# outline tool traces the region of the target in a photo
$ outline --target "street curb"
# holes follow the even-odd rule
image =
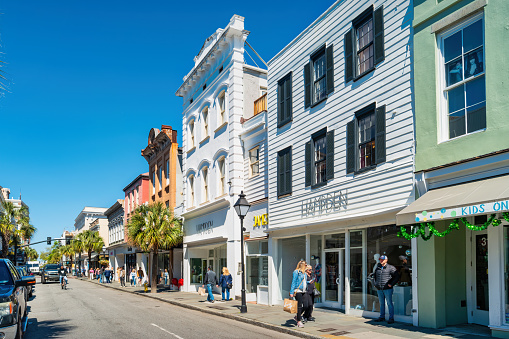
[[[121,289],[115,287],[97,283],[93,282],[88,279],[84,279],[76,278],[82,281],[86,281],[93,284],[127,293],[141,296],[157,300],[171,304],[177,306],[205,313],[223,317],[229,319],[238,321],[276,331],[282,333],[289,334],[298,337],[310,339],[316,339],[318,338],[323,339],[323,337],[314,335],[309,333],[302,332],[287,328],[283,328],[283,327],[244,317],[235,315],[222,313],[212,310],[205,309],[200,307],[179,302],[173,300],[169,300],[148,294],[143,294],[132,291]]]

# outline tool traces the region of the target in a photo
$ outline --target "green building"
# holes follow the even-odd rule
[[[417,237],[417,266],[413,273],[417,278],[417,298],[413,302],[419,325],[437,328],[471,323],[487,326],[495,337],[509,338],[509,239],[509,155],[509,0],[414,0],[414,38],[413,55],[415,110],[415,170],[416,200],[396,216],[398,225],[418,225],[413,230],[425,230],[424,234]],[[407,237],[412,238],[411,228],[407,227]],[[434,232],[428,240],[428,232],[434,228]]]

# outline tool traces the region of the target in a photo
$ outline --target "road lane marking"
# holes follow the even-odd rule
[[[168,333],[172,335],[178,339],[183,339],[183,338],[163,328],[153,323],[150,325],[152,325],[158,328],[163,331]]]

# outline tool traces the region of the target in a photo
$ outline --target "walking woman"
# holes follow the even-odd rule
[[[134,268],[133,268],[130,274],[130,285],[132,288],[133,284],[135,288],[136,286],[136,272]]]
[[[119,276],[121,287],[126,287],[125,284],[125,272],[123,268],[124,267],[120,267],[119,270]]]
[[[297,314],[295,318],[297,322],[297,327],[304,327],[302,320],[303,304],[304,294],[307,288],[306,283],[306,275],[305,271],[307,266],[305,261],[301,260],[297,265],[296,269],[294,270],[293,275],[292,282],[290,290],[290,297],[294,297],[297,301]]]
[[[222,301],[229,301],[230,299],[230,290],[232,287],[232,277],[227,268],[228,267],[223,267],[221,276],[220,277],[219,285],[221,286],[222,290]],[[226,299],[225,296],[225,291],[226,293]]]
[[[303,322],[310,321],[315,321],[315,319],[312,315],[314,305],[314,301],[315,295],[314,296],[315,284],[315,278],[312,274],[312,266],[307,264],[306,271],[306,286],[307,284],[306,290],[304,294],[304,298],[303,303],[304,307]]]

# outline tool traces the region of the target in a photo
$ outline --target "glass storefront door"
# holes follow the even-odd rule
[[[473,273],[472,299],[473,303],[471,311],[473,316],[471,322],[487,326],[489,323],[489,296],[488,259],[488,236],[486,231],[482,232],[474,232],[472,236],[472,275]]]
[[[326,303],[331,303],[336,307],[344,308],[344,249],[338,249],[340,250],[329,251],[325,252],[325,272],[324,301]]]

